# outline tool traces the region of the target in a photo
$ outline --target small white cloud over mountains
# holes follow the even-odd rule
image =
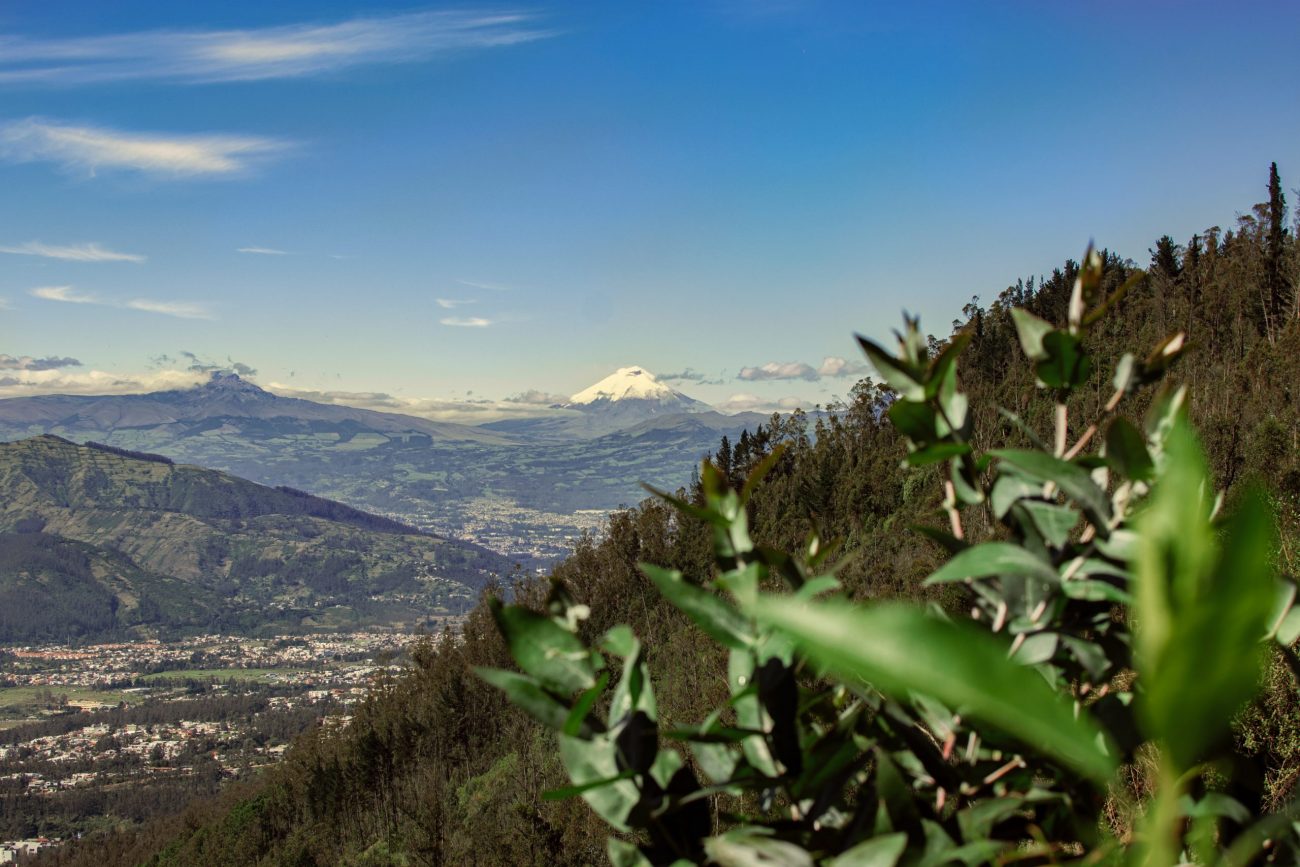
[[[246,254],[279,256],[284,255],[289,255],[288,251],[267,247],[251,246],[245,247],[237,248],[236,252]]]
[[[718,410],[727,413],[734,413],[750,411],[763,412],[786,412],[802,408],[810,408],[813,402],[793,396],[771,399],[748,393],[738,393],[715,405]]]
[[[89,243],[69,245],[56,245],[46,244],[39,241],[31,241],[16,245],[0,246],[0,253],[34,256],[61,260],[85,262],[111,262],[120,261],[142,263],[147,259],[144,255],[120,252],[108,249],[97,243]]]
[[[43,394],[71,394],[94,395],[133,394],[192,387],[200,384],[208,378],[203,374],[171,369],[138,374],[124,374],[99,370],[71,371],[65,368],[43,369],[0,369],[0,398],[28,396]]]
[[[14,356],[6,354],[0,354],[0,370],[14,370],[37,371],[59,370],[70,367],[79,367],[83,364],[78,359],[70,357],[49,356],[38,358],[31,356]]]
[[[806,364],[797,362],[770,362],[757,367],[742,367],[736,378],[746,381],[794,380],[816,381],[819,377],[818,371]]]
[[[40,118],[28,118],[0,124],[0,159],[13,163],[51,162],[66,171],[93,177],[100,171],[126,170],[165,179],[232,176],[245,173],[259,162],[287,149],[289,142],[267,137],[241,135],[140,133],[61,123]]]
[[[493,321],[482,317],[445,317],[439,320],[441,324],[445,326],[479,328],[487,327],[493,324]]]
[[[838,378],[852,376],[864,376],[870,372],[870,366],[864,362],[847,360],[841,357],[826,356],[818,370],[818,374],[823,377]]]

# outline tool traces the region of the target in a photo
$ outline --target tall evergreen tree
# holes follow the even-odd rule
[[[1271,318],[1276,327],[1284,319],[1290,297],[1290,288],[1284,265],[1284,253],[1287,240],[1286,218],[1287,210],[1285,198],[1281,185],[1276,161],[1270,167],[1268,188],[1269,198],[1267,209],[1268,223],[1265,241],[1265,251]]]

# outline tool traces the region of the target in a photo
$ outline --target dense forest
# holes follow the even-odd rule
[[[240,787],[169,818],[52,852],[42,863],[112,865],[123,864],[603,864],[607,829],[580,799],[544,800],[541,793],[567,784],[552,737],[473,672],[476,667],[510,668],[513,664],[486,603],[478,605],[458,636],[444,635],[420,648],[409,673],[375,693],[342,731],[315,730],[299,739],[284,761],[251,787]],[[1111,395],[1109,372],[1124,351],[1156,345],[1173,331],[1186,331],[1190,347],[1174,373],[1188,388],[1191,418],[1200,432],[1214,479],[1233,501],[1254,480],[1267,484],[1281,527],[1280,565],[1291,573],[1300,535],[1300,407],[1300,319],[1296,289],[1300,265],[1282,186],[1274,166],[1265,200],[1225,229],[1215,225],[1183,241],[1159,237],[1141,265],[1112,252],[1103,254],[1102,289],[1107,293],[1146,271],[1087,338],[1096,363],[1088,381],[1071,395],[1071,419],[1093,419]],[[884,415],[892,396],[888,386],[864,378],[846,399],[812,421],[802,413],[776,417],[733,443],[724,440],[709,459],[734,486],[779,445],[784,450],[750,501],[750,528],[756,542],[783,550],[797,549],[811,533],[839,543],[846,562],[839,576],[854,597],[902,597],[955,605],[957,596],[922,584],[944,553],[920,527],[945,527],[939,465],[904,473],[905,441]],[[554,573],[591,612],[582,634],[596,637],[618,623],[628,623],[644,643],[662,727],[695,722],[727,700],[726,656],[678,610],[664,603],[637,563],[649,562],[679,570],[698,585],[714,568],[709,529],[653,498],[611,517],[603,533],[583,539]],[[1052,323],[1064,322],[1079,264],[1070,260],[1049,276],[1018,281],[987,303],[974,297],[951,327],[970,336],[960,372],[979,436],[1014,445],[1053,428],[1053,402],[1024,367],[1011,309],[1021,307]],[[1266,809],[1290,799],[1300,774],[1300,709],[1290,682],[1275,670],[1262,697],[1237,718],[1239,749],[1257,759]],[[512,588],[517,600],[541,605],[545,582],[524,580]],[[973,515],[964,532],[973,539],[995,532]],[[684,482],[679,497],[701,501],[699,479]]]

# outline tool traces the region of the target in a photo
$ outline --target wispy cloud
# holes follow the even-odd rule
[[[492,320],[480,317],[446,317],[439,320],[442,325],[456,327],[469,327],[478,328],[487,327],[493,324]]]
[[[20,244],[0,247],[0,253],[35,256],[54,259],[85,262],[106,262],[123,261],[137,263],[146,262],[146,256],[138,254],[124,253],[108,249],[97,243],[90,243],[67,245],[51,245],[36,241],[30,241]]]
[[[203,358],[191,351],[182,350],[178,353],[182,358],[189,362],[186,369],[191,372],[207,374],[218,372],[232,372],[241,376],[253,376],[257,375],[257,369],[247,364],[235,360],[228,356],[224,362]],[[163,356],[157,361],[166,363],[170,363],[174,360],[167,356]]]
[[[29,295],[46,300],[78,304],[100,304],[105,303],[93,295],[77,291],[71,286],[53,286],[37,287],[29,290]]]
[[[0,124],[0,159],[13,163],[51,162],[67,171],[94,176],[98,171],[127,170],[164,178],[216,177],[237,175],[247,172],[258,162],[288,148],[288,142],[267,137],[211,134],[183,135],[125,132],[106,128],[66,124],[39,118],[29,118]]]
[[[237,248],[236,252],[245,254],[266,255],[278,256],[285,255],[289,255],[288,251],[273,248],[252,246],[253,247],[245,247]]]
[[[460,306],[477,303],[475,299],[457,299],[437,298],[436,302],[438,306],[444,309],[454,309]]]
[[[160,314],[185,319],[211,319],[215,318],[212,312],[203,304],[137,298],[126,301],[122,306],[131,309]]]
[[[332,24],[308,23],[245,30],[156,30],[98,36],[51,39],[0,35],[0,85],[73,85],[120,81],[154,80],[182,84],[240,81],[319,75],[364,64],[410,63],[459,52],[516,45],[554,36],[555,32],[541,27],[537,15],[524,12],[427,11],[383,16],[363,17]]]
[[[81,361],[75,358],[68,357],[50,356],[39,358],[28,356],[14,356],[6,354],[0,354],[0,370],[21,370],[38,371],[57,370],[69,367],[78,367],[82,365]]]
[[[143,298],[124,300],[105,298],[78,290],[71,286],[37,287],[29,290],[29,294],[36,298],[63,303],[95,305],[137,310],[186,319],[214,319],[214,315],[206,305],[200,303],[171,301]]]
[[[463,280],[455,281],[461,285],[473,288],[502,292],[505,291],[512,291],[512,287],[503,284]]]
[[[816,381],[819,377],[818,371],[806,364],[797,362],[770,362],[757,367],[742,367],[736,378],[747,381],[795,380]]]

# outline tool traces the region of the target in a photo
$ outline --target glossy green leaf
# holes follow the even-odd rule
[[[569,693],[590,688],[596,681],[590,653],[574,633],[562,627],[551,618],[519,605],[504,605],[492,598],[489,603],[494,618],[509,647],[511,654],[522,669],[548,688],[560,693]]]
[[[906,460],[908,465],[914,467],[920,467],[970,453],[971,449],[968,444],[952,442],[941,442],[925,446],[909,453]]]
[[[926,585],[964,580],[968,578],[983,578],[1004,575],[1015,575],[1037,578],[1048,583],[1056,583],[1059,579],[1054,567],[1018,545],[1002,542],[988,542],[961,551],[926,579]]]
[[[1145,437],[1132,423],[1119,416],[1108,426],[1105,437],[1106,458],[1109,464],[1124,477],[1131,480],[1148,481],[1154,476],[1155,470],[1154,463],[1147,448]]]
[[[1139,551],[1136,587],[1136,646],[1139,677],[1146,690],[1139,711],[1148,733],[1166,744],[1177,769],[1187,769],[1202,758],[1202,752],[1225,733],[1234,712],[1256,692],[1260,670],[1260,640],[1267,632],[1276,592],[1270,559],[1275,545],[1272,515],[1259,494],[1247,495],[1230,523],[1221,553],[1209,523],[1209,478],[1203,455],[1189,427],[1183,422],[1174,427],[1167,442],[1167,461],[1149,504],[1139,520]]]
[[[814,867],[812,856],[799,846],[775,838],[771,829],[760,826],[743,826],[705,840],[705,849],[711,863],[723,867]]]
[[[1093,480],[1089,472],[1077,465],[1037,451],[1003,449],[990,452],[1024,476],[1039,482],[1053,482],[1062,492],[1080,505],[1104,536],[1107,532],[1105,525],[1110,519],[1112,512],[1110,498]]]
[[[1044,337],[1056,330],[1051,324],[1031,313],[1019,308],[1013,308],[1011,314],[1023,352],[1031,361],[1038,362],[1047,358],[1048,354],[1044,346]]]
[[[651,863],[635,844],[612,837],[607,840],[607,854],[612,867],[651,867]]]
[[[1086,382],[1091,372],[1091,360],[1083,348],[1079,338],[1074,335],[1059,331],[1053,331],[1044,335],[1042,344],[1046,357],[1035,365],[1035,372],[1039,380],[1048,387],[1066,390],[1077,387]]]
[[[826,863],[828,867],[896,867],[908,843],[906,833],[897,832],[875,837],[853,847]]]
[[[866,681],[887,694],[903,700],[912,691],[926,693],[965,716],[984,720],[1100,784],[1109,779],[1115,767],[1115,751],[1101,748],[1102,732],[1086,715],[1076,717],[1072,706],[1055,693],[1035,671],[1008,660],[1005,645],[986,633],[968,625],[939,620],[907,605],[887,604],[866,608],[835,601],[797,605],[778,597],[762,597],[754,609],[759,621],[787,632],[809,657],[840,678]]]
[[[561,760],[575,787],[581,787],[581,797],[609,824],[619,831],[628,831],[627,818],[640,799],[640,792],[634,783],[622,776],[622,772],[617,766],[615,749],[609,735],[598,735],[589,740],[559,735],[558,740]]]
[[[925,399],[925,390],[921,380],[920,372],[911,369],[894,357],[878,344],[867,338],[857,334],[857,340],[882,379],[906,401],[921,401]]]
[[[1072,531],[1079,521],[1080,515],[1074,508],[1034,499],[1021,500],[1020,505],[1030,517],[1037,530],[1048,543],[1058,548],[1065,546]]]
[[[680,572],[644,563],[639,565],[643,573],[651,579],[664,597],[685,614],[710,636],[728,648],[741,649],[753,644],[748,622],[730,603],[716,595],[686,582]]]
[[[544,690],[533,678],[513,672],[487,668],[476,668],[475,672],[482,679],[505,692],[512,703],[548,727],[560,731],[564,729],[571,710],[553,696]]]

